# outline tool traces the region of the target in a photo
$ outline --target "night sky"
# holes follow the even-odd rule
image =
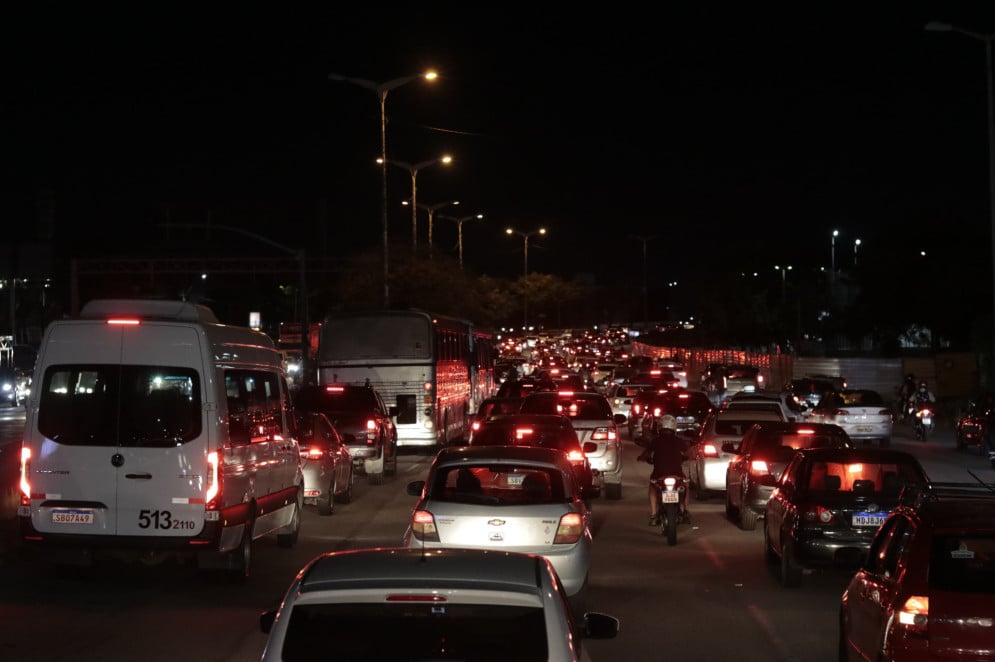
[[[806,3],[803,10],[729,13],[728,3],[684,3],[694,10],[630,3],[539,9],[540,4],[349,6],[334,3],[328,11],[230,8],[189,10],[16,10],[4,19],[0,204],[7,244],[52,238],[65,256],[153,255],[169,246],[157,223],[212,223],[243,228],[313,255],[337,256],[378,247],[380,240],[379,105],[374,92],[327,78],[332,73],[383,82],[435,67],[442,76],[432,87],[416,81],[388,93],[388,157],[413,164],[450,152],[456,163],[428,168],[418,175],[418,202],[428,205],[459,198],[456,215],[485,214],[484,222],[464,224],[464,263],[473,272],[515,278],[522,268],[522,239],[503,234],[509,224],[523,232],[546,226],[550,235],[530,243],[530,270],[570,276],[636,270],[645,236],[654,279],[690,278],[699,268],[773,272],[773,264],[829,267],[832,229],[838,229],[836,262],[850,267],[857,237],[861,267],[892,279],[926,248],[933,272],[975,277],[983,299],[990,300],[991,263],[984,43],[960,34],[925,32],[928,20],[944,21],[981,34],[995,30],[995,14],[978,1],[952,14],[948,4],[882,3]],[[410,195],[410,174],[391,168],[390,238],[410,243],[410,211],[399,202]],[[435,216],[433,250],[456,256],[456,226]],[[265,247],[235,239],[216,249],[266,253]],[[420,244],[425,246],[427,217],[419,216]]]

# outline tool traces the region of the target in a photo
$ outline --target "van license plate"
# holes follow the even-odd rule
[[[56,524],[93,524],[93,510],[65,509],[52,510],[52,522]]]

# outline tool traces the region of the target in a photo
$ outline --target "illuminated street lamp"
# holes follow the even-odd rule
[[[428,215],[428,241],[429,259],[431,260],[433,256],[433,220],[435,212],[447,206],[459,206],[460,200],[452,200],[433,205],[429,205],[420,203],[416,203],[416,208],[425,210]],[[410,205],[409,201],[405,200],[401,205]]]
[[[454,159],[449,155],[444,155],[441,157],[412,164],[404,161],[387,159],[387,163],[394,166],[409,171],[411,178],[412,226],[412,245],[413,255],[416,254],[417,248],[417,176],[419,171],[429,166],[441,163],[447,165]],[[376,159],[380,165],[384,162],[380,159]]]
[[[528,250],[530,237],[538,235],[544,235],[548,232],[544,227],[534,231],[526,233],[519,231],[509,227],[506,230],[506,234],[511,235],[516,234],[524,238],[524,268],[523,273],[526,277],[528,274]]]
[[[995,38],[995,33],[982,34],[962,29],[946,23],[936,22],[930,22],[925,27],[926,31],[955,32],[984,42],[985,48],[986,81],[987,91],[987,114],[989,173],[989,206],[992,248],[993,300],[993,316],[995,316],[995,89],[993,80],[992,43]],[[993,322],[993,331],[995,331],[995,322]]]
[[[854,242],[854,267],[856,267],[858,263],[858,249],[862,242],[858,237]]]
[[[463,268],[463,240],[462,227],[464,222],[472,220],[483,220],[484,216],[483,214],[477,213],[479,214],[460,217],[454,217],[442,215],[440,213],[440,219],[446,219],[455,222],[458,227],[458,245],[459,267],[462,272]]]
[[[380,158],[383,162],[387,162],[386,128],[387,124],[386,111],[386,99],[389,92],[410,82],[420,79],[434,81],[439,75],[433,71],[428,71],[421,74],[406,76],[379,83],[365,79],[344,76],[337,74],[329,74],[328,78],[334,81],[347,82],[372,91],[377,95],[379,101],[380,115],[381,152]],[[382,227],[384,308],[389,307],[389,269],[387,183],[386,168],[382,168],[382,177],[381,223]]]
[[[839,231],[834,229],[831,236],[831,273],[835,274],[835,249],[836,237],[839,235]]]
[[[547,231],[545,228],[540,228],[534,231],[526,233],[508,227],[505,234],[512,235],[516,234],[524,238],[524,268],[523,273],[526,278],[528,274],[528,249],[530,236],[545,235]],[[523,327],[528,329],[528,296],[527,287],[524,287],[523,306]]]
[[[791,270],[794,268],[790,265],[784,266],[775,265],[775,270],[780,271],[781,276],[782,290],[782,295],[781,300],[782,306],[786,303],[786,272]]]

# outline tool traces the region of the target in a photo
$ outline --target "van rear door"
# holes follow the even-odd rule
[[[122,329],[121,362],[124,366],[140,366],[124,372],[129,376],[122,390],[120,465],[116,472],[117,495],[116,504],[118,536],[145,536],[186,537],[200,534],[204,524],[205,496],[210,478],[208,469],[209,429],[202,404],[209,397],[206,393],[208,386],[202,377],[209,348],[202,346],[200,333],[194,327],[165,323],[143,322],[140,327]]]

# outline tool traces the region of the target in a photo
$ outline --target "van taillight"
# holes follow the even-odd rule
[[[21,493],[20,500],[20,504],[26,506],[30,506],[31,493],[30,484],[28,477],[30,469],[30,464],[31,452],[30,448],[22,446],[21,453],[20,480],[20,487]]]
[[[208,480],[207,489],[205,493],[205,510],[218,510],[221,493],[221,474],[219,464],[219,457],[217,451],[209,452],[207,459],[208,467]]]

